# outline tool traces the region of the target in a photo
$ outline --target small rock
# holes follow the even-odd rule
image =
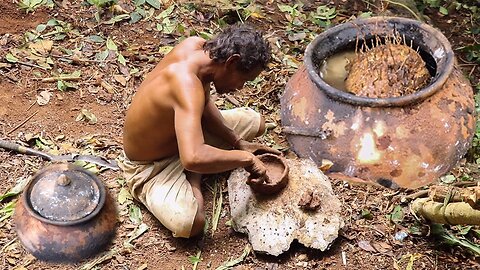
[[[408,235],[408,233],[404,231],[400,231],[396,233],[395,236],[395,240],[402,242]]]
[[[298,262],[297,261],[296,266],[304,267],[308,267],[308,262]]]
[[[305,254],[301,254],[297,256],[297,260],[300,261],[307,261],[308,259],[307,255]]]

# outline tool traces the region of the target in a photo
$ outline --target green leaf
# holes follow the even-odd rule
[[[74,89],[78,88],[76,84],[69,82],[61,80],[58,80],[57,82],[57,86],[58,90],[63,91],[65,91],[70,89]]]
[[[65,76],[72,77],[81,77],[81,71],[79,70],[77,70],[75,71],[70,74],[65,75]]]
[[[165,55],[169,53],[173,48],[173,46],[163,46],[161,47],[160,47],[158,52]]]
[[[134,5],[138,7],[139,6],[143,5],[145,2],[145,0],[134,0]]]
[[[132,24],[137,22],[141,20],[144,17],[137,11],[135,11],[130,14],[130,19],[129,23]]]
[[[2,195],[0,197],[0,202],[4,200],[6,198],[14,196],[22,192],[29,180],[29,178],[20,178],[15,186],[8,191]]]
[[[451,233],[440,224],[432,224],[431,227],[431,233],[435,236],[441,239],[442,242],[448,245],[459,246],[466,248],[471,252],[477,255],[480,255],[480,245],[478,245],[464,238],[459,238],[454,235]]]
[[[415,235],[422,235],[421,225],[412,225],[412,226],[408,228],[410,234]]]
[[[390,217],[391,221],[395,222],[399,222],[403,221],[404,216],[403,209],[400,205],[395,206],[395,207],[390,215]]]
[[[36,30],[38,33],[42,32],[46,29],[47,25],[43,24],[39,24],[36,28]]]
[[[440,177],[441,182],[445,183],[446,184],[450,184],[454,182],[455,182],[456,179],[454,175],[448,175]]]
[[[166,34],[171,34],[176,30],[177,24],[175,21],[170,21],[170,19],[169,18],[165,18],[162,23],[163,25],[162,32]]]
[[[358,18],[369,18],[373,16],[373,12],[361,12],[358,16]]]
[[[166,9],[160,13],[160,14],[155,17],[155,19],[163,19],[169,17],[172,13],[174,9],[174,7],[176,6],[172,5]]]
[[[55,19],[51,19],[47,22],[47,26],[55,26],[59,25],[59,22]]]
[[[122,15],[118,15],[113,17],[109,20],[104,22],[104,24],[114,24],[121,21],[125,20],[130,19],[130,15],[128,14],[120,14]]]
[[[283,12],[292,13],[293,9],[291,6],[282,4],[279,4],[277,5],[281,12]]]
[[[201,32],[199,32],[198,35],[205,39],[211,39],[213,36],[213,34],[203,31]]]
[[[8,203],[1,209],[0,210],[0,215],[4,215],[1,217],[0,218],[0,222],[1,222],[9,218],[13,215],[16,204],[17,201],[15,200]]]
[[[157,0],[146,0],[147,3],[156,9],[160,9],[161,6],[159,1]]]
[[[8,53],[5,57],[6,60],[11,63],[15,63],[18,62],[18,59],[10,53]]]
[[[109,50],[107,49],[103,51],[97,53],[95,57],[96,59],[101,61],[105,61],[106,59],[109,55]]]
[[[133,224],[140,224],[142,221],[142,215],[141,211],[139,207],[133,204],[129,206],[129,217]]]
[[[361,214],[362,218],[369,220],[372,220],[373,219],[373,215],[371,213],[368,209],[362,209]]]
[[[118,50],[117,46],[113,40],[109,37],[108,36],[106,44],[107,48],[108,49],[113,51],[117,51]]]
[[[443,6],[439,8],[439,12],[444,15],[448,15],[448,10],[444,7]]]
[[[121,64],[125,66],[126,65],[126,61],[124,57],[121,53],[118,53],[117,61]]]
[[[215,269],[216,270],[226,270],[230,269],[236,265],[240,263],[248,256],[251,251],[251,248],[249,244],[247,244],[244,249],[243,253],[237,258],[233,260],[228,261],[224,263],[220,266]]]
[[[67,88],[64,82],[65,81],[59,80],[57,82],[57,89],[61,91],[65,91]],[[80,121],[81,120],[76,120],[76,121]],[[76,118],[78,119],[78,117]]]
[[[473,226],[459,226],[461,225],[458,226],[459,230],[459,234],[462,235],[467,235],[469,233]]]
[[[128,235],[129,237],[129,239],[128,240],[124,242],[124,246],[128,248],[133,248],[132,241],[138,238],[139,237],[149,229],[149,227],[144,223],[142,223],[132,232]]]
[[[197,251],[199,252],[195,255],[197,256],[189,256],[189,260],[193,265],[193,266],[192,270],[196,270],[198,265],[201,261],[201,251]]]
[[[97,43],[101,43],[105,42],[105,39],[102,37],[98,35],[91,35],[87,38],[91,41]]]
[[[122,187],[119,192],[117,200],[120,204],[124,204],[125,202],[133,200],[133,198],[130,193],[126,189]]]

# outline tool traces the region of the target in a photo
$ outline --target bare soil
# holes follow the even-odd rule
[[[159,35],[155,30],[156,24],[148,20],[135,23],[97,24],[94,19],[95,8],[82,6],[80,1],[56,1],[61,5],[51,10],[42,7],[30,15],[19,9],[15,0],[0,1],[0,62],[6,64],[0,68],[0,138],[38,146],[38,138],[48,141],[53,152],[90,152],[114,159],[120,154],[123,119],[130,100],[143,77],[161,58],[160,47],[177,43],[177,37]],[[308,249],[295,242],[289,251],[278,257],[250,253],[235,269],[408,269],[410,263],[413,269],[480,269],[478,260],[464,249],[440,245],[433,237],[408,233],[408,228],[416,225],[428,231],[428,226],[418,225],[401,198],[413,191],[393,191],[371,186],[357,185],[341,181],[333,181],[332,185],[343,206],[342,212],[346,224],[339,237],[326,252]],[[118,203],[118,228],[116,237],[109,250],[113,255],[102,253],[98,255],[99,262],[89,269],[193,269],[189,256],[196,256],[201,251],[198,269],[215,269],[225,262],[240,256],[248,242],[247,236],[235,232],[228,226],[229,216],[228,196],[225,182],[227,174],[205,177],[204,191],[207,216],[212,219],[213,195],[210,189],[219,179],[222,184],[223,204],[217,231],[212,234],[209,229],[204,236],[191,239],[175,239],[144,207],[136,203]],[[55,76],[49,71],[22,64],[9,64],[3,59],[12,48],[22,48],[25,44],[24,33],[54,17],[69,23],[84,36],[102,34],[113,38],[132,68],[137,68],[139,72],[132,74],[115,63],[115,56],[107,58],[107,65],[96,62],[76,64],[54,58],[53,71],[64,72],[82,71],[82,80],[77,82],[77,89],[60,92],[55,82],[41,82],[41,78]],[[285,83],[295,70],[286,71],[283,65],[277,64],[264,74],[263,88],[248,87],[236,95],[218,97],[216,104],[223,108],[247,104],[261,110],[269,121],[279,125],[279,97]],[[16,237],[13,218],[0,221],[0,269],[79,269],[94,259],[72,264],[53,264],[37,260],[27,253]],[[38,158],[0,150],[0,195],[10,190],[18,180],[28,178],[36,171],[50,164]],[[301,62],[301,54],[307,44],[289,41],[282,25],[285,20],[276,8],[275,1],[269,1],[264,7],[268,16],[263,20],[252,18],[251,22],[282,42],[283,46],[296,46],[289,52],[296,52],[297,61]],[[471,37],[459,34],[465,26],[461,12],[447,18],[435,13],[430,16],[456,47],[472,42]],[[150,229],[132,242],[134,248],[126,249],[124,243],[138,225],[130,220],[128,210],[133,205],[139,205],[145,223]],[[98,174],[116,200],[123,185],[121,172],[105,171]],[[272,146],[288,148],[278,126],[259,140]],[[51,52],[63,48],[73,50],[80,44],[80,37],[73,35],[66,41],[58,41]],[[194,12],[197,20],[185,25],[191,27],[209,26],[209,12]],[[405,214],[403,221],[394,223],[386,217],[397,205],[401,206]],[[96,124],[75,120],[83,108],[91,112],[98,118]],[[366,8],[362,1],[353,1],[352,10],[341,9],[343,19]],[[473,79],[472,83],[477,83],[480,73],[477,66],[460,62]],[[46,90],[53,94],[48,104],[40,107],[36,101],[40,92]],[[395,234],[406,231],[409,235],[403,240],[395,240]],[[114,79],[114,74],[128,78],[125,85]],[[18,196],[1,201],[0,208],[16,200]],[[83,44],[91,47],[92,54],[98,51],[97,45],[88,42]],[[469,170],[474,176],[479,167],[470,164]],[[113,90],[101,85],[101,81],[111,86]],[[295,155],[286,149],[287,157]],[[310,1],[313,7],[321,2]],[[283,51],[274,51],[279,56]],[[461,60],[463,52],[458,52]],[[340,6],[346,3],[337,1]]]

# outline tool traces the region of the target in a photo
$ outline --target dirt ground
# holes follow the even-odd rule
[[[0,138],[20,142],[55,153],[79,152],[96,154],[115,159],[121,153],[123,120],[131,98],[143,77],[163,55],[162,48],[177,44],[178,36],[159,34],[152,19],[130,24],[126,21],[109,24],[99,24],[94,20],[95,8],[82,5],[82,1],[56,1],[59,5],[51,9],[44,7],[28,14],[18,8],[17,0],[0,0]],[[427,233],[412,234],[410,229],[428,230],[428,226],[417,223],[401,199],[414,191],[394,191],[371,186],[355,185],[341,181],[332,181],[332,185],[343,206],[342,214],[345,219],[345,225],[338,238],[326,252],[309,249],[295,242],[289,251],[278,257],[269,256],[252,252],[233,269],[473,269],[480,269],[479,260],[462,248],[443,245]],[[117,202],[119,211],[117,234],[111,248],[97,257],[71,265],[46,263],[36,259],[26,252],[16,237],[13,218],[0,221],[0,269],[193,269],[215,269],[225,262],[239,257],[248,243],[247,236],[235,232],[228,226],[229,216],[228,195],[226,191],[226,174],[206,177],[204,188],[207,215],[212,218],[213,196],[211,189],[217,182],[222,185],[223,203],[217,230],[212,234],[210,228],[204,236],[191,239],[176,239],[141,205],[126,199],[122,204],[118,195],[124,184],[120,172],[104,171],[98,174]],[[268,121],[278,125],[259,140],[271,146],[284,149],[287,155],[294,156],[279,129],[279,99],[285,83],[296,70],[286,61],[276,61],[270,70],[262,74],[258,87],[250,84],[238,94],[218,97],[215,103],[223,109],[244,104],[256,108],[266,115]],[[275,4],[289,1],[258,1],[267,15],[263,18],[250,17],[248,21],[266,32],[270,39],[283,45],[273,49],[277,58],[301,63],[303,50],[309,42],[288,39],[283,17]],[[46,70],[30,55],[24,55],[29,43],[27,32],[36,29],[39,24],[46,24],[52,17],[70,24],[62,26],[66,38],[55,40],[49,54],[53,62]],[[37,158],[0,150],[0,194],[7,192],[21,179],[26,179],[39,169],[50,163]],[[466,23],[461,12],[444,17],[432,10],[425,10],[433,24],[443,32],[456,48],[472,43],[476,36],[463,34]],[[200,8],[186,15],[183,25],[200,33],[214,26],[213,19],[221,15],[210,8]],[[105,48],[98,43],[85,40],[92,34],[112,38],[127,61],[127,67],[117,63],[115,51],[109,53],[104,61],[95,60],[95,54]],[[336,1],[338,13],[335,24],[363,11],[368,11],[365,1]],[[129,248],[124,244],[138,225],[129,218],[129,207],[140,206],[143,221],[150,229],[132,241],[133,247]],[[76,87],[62,92],[57,89],[57,79],[47,83],[41,79],[81,70],[81,80],[72,80]],[[460,65],[472,79],[472,85],[478,84],[480,73],[478,65],[467,62],[462,51],[457,51]],[[474,180],[479,168],[474,164],[464,164],[455,170],[468,173]],[[400,222],[392,222],[387,216],[399,205],[405,214]],[[97,120],[95,124],[77,118],[83,109],[93,113]],[[51,94],[47,104],[40,106],[37,99],[42,92]],[[327,3],[319,1],[306,1],[305,9]],[[5,58],[12,50],[20,61],[13,63]],[[17,200],[17,196],[0,201],[0,207]],[[394,237],[400,232],[407,232],[408,236],[400,241]],[[200,261],[195,267],[190,261],[200,252]],[[292,46],[286,51],[282,46]],[[153,14],[158,15],[164,8]]]

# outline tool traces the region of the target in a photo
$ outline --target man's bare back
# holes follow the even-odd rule
[[[157,160],[166,157],[178,154],[177,140],[175,135],[174,114],[174,108],[182,97],[180,91],[183,89],[178,89],[177,82],[181,80],[199,80],[198,75],[194,73],[199,69],[196,66],[199,59],[199,55],[204,54],[202,47],[205,40],[197,37],[193,37],[185,40],[173,49],[155,68],[147,77],[140,87],[130,107],[125,121],[124,148],[127,157],[133,160],[140,160],[144,161]],[[187,93],[194,97],[200,98],[203,103],[207,97],[206,93],[209,85],[204,85],[203,88],[192,88],[187,90],[199,92],[197,93]]]

